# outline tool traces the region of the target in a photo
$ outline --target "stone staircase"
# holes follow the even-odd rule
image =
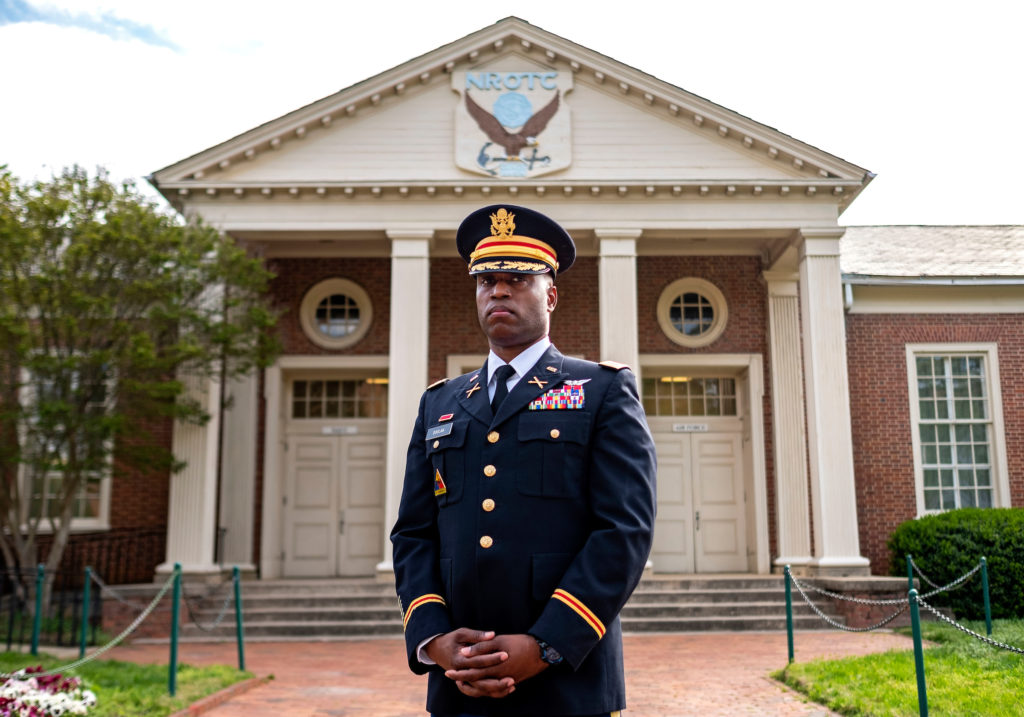
[[[294,579],[246,582],[242,583],[246,641],[327,640],[401,636],[403,627],[393,585],[368,578],[350,579]],[[627,633],[717,631],[782,631],[786,630],[784,586],[782,576],[742,575],[656,575],[644,578],[622,612],[623,629]],[[218,626],[214,626],[226,593],[217,593],[202,601],[189,597],[190,610],[182,610],[182,641],[221,641],[234,639],[234,614],[231,608]],[[794,591],[794,628],[816,630],[825,626]]]
[[[786,627],[786,612],[783,576],[770,575],[672,576],[655,575],[643,578],[620,615],[625,633],[721,631],[784,631]],[[793,612],[795,629],[819,629],[826,625],[794,591]],[[819,605],[833,619],[843,622],[826,604]]]

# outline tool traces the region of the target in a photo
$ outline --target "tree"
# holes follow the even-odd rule
[[[209,418],[185,390],[188,376],[230,379],[267,365],[278,351],[271,329],[277,320],[265,297],[270,274],[229,237],[198,221],[183,221],[143,197],[130,182],[116,187],[101,169],[94,177],[76,166],[50,180],[22,184],[0,165],[0,481],[0,547],[8,567],[28,568],[35,564],[40,525],[47,525],[53,536],[45,567],[52,575],[66,547],[77,500],[115,465],[157,469],[179,468],[170,452],[153,441],[148,429],[169,419],[201,423]]]

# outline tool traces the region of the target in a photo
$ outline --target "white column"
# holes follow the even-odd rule
[[[769,346],[771,354],[775,482],[776,486],[776,521],[779,557],[773,562],[777,566],[806,566],[811,562],[810,517],[808,490],[806,417],[804,407],[804,378],[801,352],[798,277],[796,273],[766,271],[764,275],[768,288],[769,330]]]
[[[642,233],[639,229],[596,230],[600,254],[599,262],[600,360],[614,360],[628,365],[639,376],[636,246],[636,242]]]
[[[280,578],[283,574],[284,556],[282,547],[283,533],[283,463],[282,450],[285,442],[282,433],[283,417],[283,372],[279,361],[264,371],[264,386],[263,397],[265,408],[262,514],[260,556],[260,579]]]
[[[814,527],[815,556],[811,564],[814,573],[826,575],[855,575],[869,573],[869,561],[860,554],[857,519],[845,330],[839,261],[839,239],[844,230],[836,228],[821,230],[803,230],[799,269],[807,398],[808,448]]]
[[[221,552],[221,563],[226,566],[237,566],[243,570],[253,570],[253,541],[258,415],[258,376],[255,372],[229,382],[227,392],[228,406],[223,415],[224,426],[221,463],[221,475],[219,527],[225,530]]]
[[[184,469],[171,475],[170,482],[166,562],[157,567],[157,575],[172,572],[175,563],[180,563],[184,573],[198,574],[220,572],[214,561],[214,544],[216,528],[217,441],[220,419],[220,399],[219,382],[188,377],[183,380],[189,395],[199,401],[211,419],[203,426],[177,421],[174,426],[172,448],[175,459],[186,464]]]
[[[393,570],[389,533],[397,518],[404,476],[406,452],[416,417],[420,397],[427,384],[429,335],[429,242],[433,235],[432,231],[387,231],[392,251],[387,448],[387,481],[385,493],[385,537],[381,562],[377,568],[380,573]]]

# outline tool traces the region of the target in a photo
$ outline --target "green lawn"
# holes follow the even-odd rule
[[[945,624],[927,622],[922,624],[922,633],[925,640],[935,644],[926,647],[924,657],[929,715],[936,717],[947,715],[959,717],[1024,715],[1024,655],[992,647]],[[913,649],[834,660],[822,660],[789,665],[772,676],[843,715],[880,717],[919,715]],[[991,638],[1024,649],[1024,620],[995,620]],[[985,622],[966,622],[966,626],[980,634],[985,635]]]
[[[186,707],[195,701],[218,691],[236,682],[252,677],[250,672],[241,672],[230,666],[194,667],[179,663],[175,698],[168,695],[168,665],[145,665],[109,660],[96,660],[65,674],[81,677],[85,687],[96,693],[97,705],[89,713],[90,717],[142,715],[157,717],[170,714]],[[42,664],[46,670],[66,664],[72,659],[61,660],[47,655],[36,657],[22,653],[0,653],[0,672],[9,673],[22,668]]]

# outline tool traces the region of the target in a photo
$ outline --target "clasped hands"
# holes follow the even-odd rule
[[[538,674],[549,666],[541,659],[537,642],[532,636],[525,634],[496,635],[494,631],[479,631],[466,628],[459,628],[451,632],[440,635],[429,642],[425,648],[427,655],[445,670],[445,676],[455,681],[460,691],[470,697],[484,697],[501,698],[511,694],[519,683]]]

